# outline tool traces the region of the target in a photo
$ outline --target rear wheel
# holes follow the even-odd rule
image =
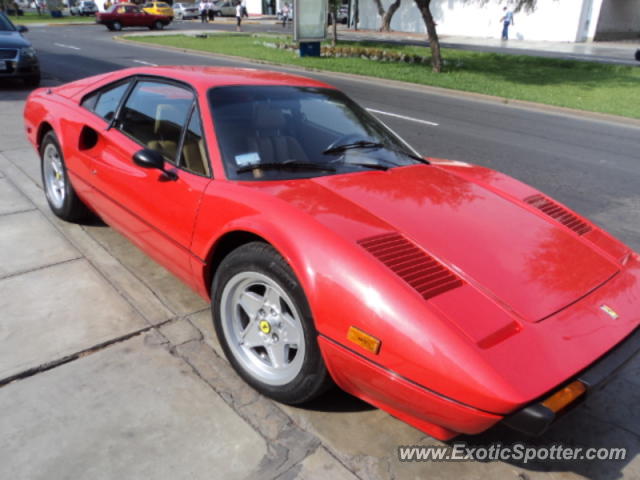
[[[164,27],[164,23],[161,21],[159,20],[154,23],[153,28],[157,30],[162,30]]]
[[[73,222],[81,220],[88,216],[89,210],[79,198],[70,182],[61,149],[56,136],[52,130],[45,135],[40,148],[41,162],[41,169],[42,179],[46,197],[49,205],[54,214],[64,220]]]
[[[302,288],[290,267],[274,248],[258,241],[243,245],[230,253],[221,263],[212,286],[212,310],[215,328],[222,347],[231,364],[243,379],[261,393],[278,401],[289,404],[298,404],[309,401],[324,392],[331,382],[320,353],[316,331],[308,304]]]

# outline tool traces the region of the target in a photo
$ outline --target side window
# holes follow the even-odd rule
[[[175,162],[182,131],[184,127],[194,99],[192,92],[188,89],[169,84],[151,81],[140,81],[136,85],[123,108],[119,118],[120,128],[123,132],[146,147],[160,152],[168,161]]]
[[[84,97],[84,98],[81,103],[81,106],[89,110],[93,111],[100,92],[94,92]]]
[[[87,108],[92,108],[95,113],[103,118],[107,121],[111,121],[123,96],[129,87],[129,82],[125,82],[109,88],[100,91],[96,100],[91,106],[87,105]],[[91,96],[84,100],[90,100]]]
[[[202,127],[198,110],[194,109],[190,120],[186,130],[180,158],[180,166],[184,169],[200,175],[209,176],[210,172],[206,152],[205,144],[202,131]]]

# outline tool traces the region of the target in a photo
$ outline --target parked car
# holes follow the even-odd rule
[[[137,5],[120,3],[112,6],[105,12],[99,12],[96,16],[96,23],[103,24],[110,30],[118,31],[125,27],[146,27],[159,30],[162,29],[172,21],[172,17],[161,15],[150,14],[142,10]]]
[[[22,34],[28,32],[28,28],[20,25],[16,27],[3,12],[0,12],[0,79],[13,78],[17,78],[23,80],[26,85],[34,87],[40,85],[41,77],[39,62],[36,51],[31,44]]]
[[[345,390],[440,439],[481,432],[500,422],[536,435],[607,380],[640,351],[640,256],[593,223],[539,191],[499,172],[466,163],[423,157],[364,108],[333,87],[319,81],[278,72],[241,69],[188,66],[125,69],[33,92],[26,102],[24,115],[27,137],[40,156],[45,196],[55,216],[75,222],[94,212],[211,302],[213,323],[224,352],[237,373],[262,394],[289,404],[300,404],[319,396],[333,381]]]
[[[162,2],[147,2],[142,6],[144,12],[156,15],[162,15],[173,18],[174,16],[174,12],[172,8],[168,3]]]
[[[176,3],[173,5],[173,9],[175,16],[175,18],[180,20],[185,19],[191,19],[199,17],[200,14],[198,6],[192,3]]]
[[[341,5],[338,9],[336,16],[337,19],[337,23],[346,24],[347,24],[348,20],[348,6],[346,5]],[[331,14],[329,14],[328,17],[328,24],[331,25],[332,23]]]
[[[69,9],[71,15],[73,16],[77,15],[82,16],[93,16],[98,12],[98,8],[94,1],[90,0],[82,0],[77,4],[73,6]]]
[[[226,2],[214,2],[214,11],[217,16],[229,16],[236,17],[236,6],[238,2],[224,1]]]

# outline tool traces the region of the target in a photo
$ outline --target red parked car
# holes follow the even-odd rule
[[[96,23],[105,25],[110,30],[120,31],[125,27],[147,27],[150,29],[155,29],[160,30],[172,22],[173,17],[161,15],[151,14],[144,11],[139,7],[132,4],[118,3],[111,6],[107,11],[96,14]]]
[[[41,156],[45,193],[53,213],[66,220],[77,221],[93,211],[211,302],[214,326],[231,365],[255,389],[283,403],[298,404],[319,396],[333,381],[345,390],[440,439],[478,433],[501,421],[524,432],[537,434],[611,376],[640,349],[640,256],[597,226],[533,188],[503,174],[476,165],[422,157],[372,115],[335,88],[308,78],[266,71],[188,66],[128,69],[33,92],[25,105],[25,123],[29,140]]]

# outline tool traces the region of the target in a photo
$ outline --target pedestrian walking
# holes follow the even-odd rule
[[[242,10],[242,15],[243,17],[248,18],[248,11],[246,7],[246,0],[242,0],[241,2]]]
[[[206,4],[207,8],[208,20],[212,22],[215,20],[215,15],[214,4],[212,0],[208,0]]]
[[[282,9],[282,27],[285,28],[290,14],[290,10],[289,5],[288,3],[285,3]]]
[[[199,10],[202,24],[203,23],[208,23],[208,19],[207,21],[208,16],[207,3],[205,0],[201,0],[199,4]]]
[[[504,16],[500,19],[503,23],[502,37],[501,35],[502,40],[508,40],[508,31],[510,26],[514,25],[513,18],[513,12],[506,7],[503,8]]]
[[[236,6],[236,19],[237,23],[236,27],[236,31],[240,32],[241,31],[242,13],[242,6],[239,2]]]

